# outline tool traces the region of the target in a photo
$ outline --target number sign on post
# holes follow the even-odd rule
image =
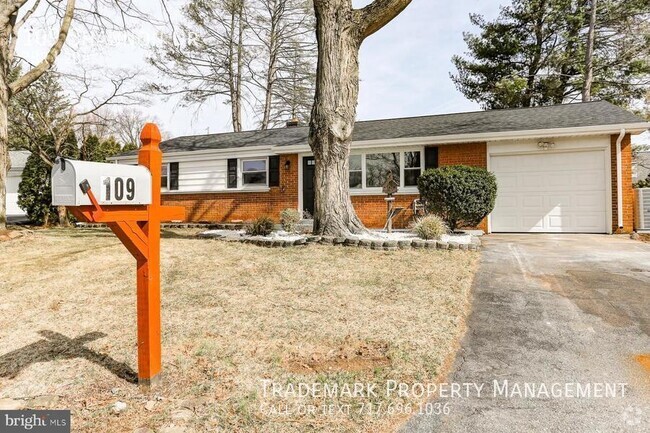
[[[77,219],[87,222],[105,223],[118,237],[137,261],[137,319],[138,375],[139,383],[148,387],[158,382],[161,370],[160,282],[160,221],[184,220],[185,214],[183,207],[162,206],[160,197],[162,156],[159,146],[161,139],[157,126],[148,122],[141,133],[142,146],[138,156],[139,166],[98,163],[60,159],[56,161],[52,171],[52,190],[53,204],[66,206]]]

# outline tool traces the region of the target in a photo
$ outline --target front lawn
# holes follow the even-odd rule
[[[377,397],[304,398],[288,396],[286,390],[300,383],[344,384],[373,383],[382,389],[389,380],[410,383],[433,383],[453,357],[469,306],[469,289],[479,256],[476,252],[415,250],[389,252],[317,245],[282,249],[267,249],[252,245],[188,238],[186,232],[168,232],[162,243],[163,386],[147,396],[132,381],[137,364],[136,333],[135,262],[115,237],[102,230],[49,230],[0,243],[0,398],[25,407],[46,407],[72,410],[73,432],[130,432],[142,426],[160,432],[171,425],[197,432],[366,432],[389,431],[406,416],[396,403],[419,403],[418,399],[381,394]],[[324,408],[349,405],[351,410],[323,414]],[[381,405],[394,410],[369,414],[363,410]],[[282,397],[269,392],[273,383],[282,388]],[[316,413],[304,413],[306,407],[319,408]]]

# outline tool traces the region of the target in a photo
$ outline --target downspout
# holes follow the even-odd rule
[[[626,132],[625,128],[622,128],[616,142],[616,164],[617,194],[617,216],[618,228],[621,229],[623,228],[623,197],[622,174],[622,157],[621,144]]]

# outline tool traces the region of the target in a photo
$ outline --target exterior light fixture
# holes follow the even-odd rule
[[[290,169],[291,163],[289,159],[288,158],[285,162],[284,166],[285,170],[289,171],[288,170]]]

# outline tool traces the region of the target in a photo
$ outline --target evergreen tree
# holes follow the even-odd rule
[[[585,81],[585,60],[590,11],[590,3],[585,1],[565,0],[514,0],[510,6],[503,7],[498,18],[489,22],[479,15],[470,15],[470,22],[480,30],[478,34],[465,33],[464,38],[469,50],[464,56],[455,55],[452,60],[458,71],[451,76],[458,89],[469,99],[479,102],[484,108],[526,107],[571,102],[579,97]],[[591,97],[608,100],[619,105],[626,105],[642,96],[650,84],[650,34],[648,30],[650,6],[646,0],[602,0],[598,2],[593,47]]]

